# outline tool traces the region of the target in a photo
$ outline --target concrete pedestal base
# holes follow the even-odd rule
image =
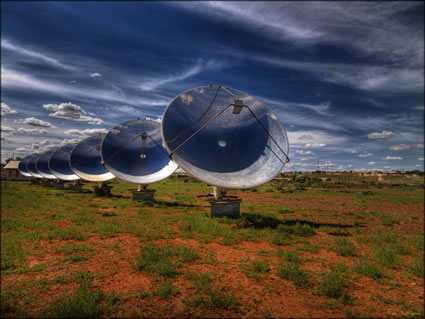
[[[133,200],[141,201],[148,200],[153,200],[154,198],[154,193],[157,191],[155,190],[130,190],[132,194],[133,198]]]
[[[101,185],[103,186],[93,186],[94,191],[96,196],[103,197],[110,197],[111,195],[111,189],[112,187],[105,185]]]
[[[79,184],[80,183],[76,184],[73,184],[69,185],[69,189],[76,192],[82,192],[83,184]]]
[[[222,217],[226,216],[227,217],[236,218],[240,217],[240,199],[234,199],[230,200],[210,200],[211,206],[211,217]]]

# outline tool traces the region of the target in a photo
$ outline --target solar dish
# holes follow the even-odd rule
[[[36,164],[38,157],[42,154],[34,154],[29,160],[27,164],[27,169],[30,174],[34,177],[39,178],[43,178],[43,176],[39,174],[36,168]]]
[[[67,144],[54,151],[50,158],[48,162],[48,167],[53,175],[54,175],[60,179],[66,181],[73,181],[81,179],[76,175],[74,173],[71,169],[69,162],[70,153],[75,145],[71,144]]]
[[[109,131],[103,140],[101,151],[102,159],[106,168],[119,178],[129,182],[145,185],[157,182],[164,179],[169,176],[177,169],[177,165],[170,159],[166,150],[162,144],[161,129],[161,123],[147,118],[127,121],[116,126]]]
[[[29,160],[32,156],[33,155],[30,155],[25,157],[19,162],[18,167],[19,172],[24,176],[29,177],[33,176],[28,172],[27,168],[27,164]]]
[[[49,179],[56,179],[58,178],[54,175],[53,175],[48,166],[48,163],[51,156],[54,152],[55,151],[51,150],[41,154],[38,158],[36,162],[36,169],[39,174],[43,177]]]
[[[70,157],[70,164],[72,171],[84,180],[94,182],[104,182],[112,179],[115,177],[112,173],[108,171],[102,163],[101,153],[100,152],[102,140],[105,135],[100,135],[96,136],[92,136],[85,139],[76,145],[72,151]]]
[[[286,132],[278,117],[262,102],[256,98],[245,93],[231,88],[225,88],[221,86],[208,86],[189,90],[179,95],[171,101],[164,113],[162,123],[162,134],[165,146],[170,155],[177,164],[190,175],[212,185],[224,188],[250,188],[266,183],[278,174],[289,160],[288,155],[289,147]]]

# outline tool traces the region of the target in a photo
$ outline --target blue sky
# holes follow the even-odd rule
[[[118,2],[2,2],[1,24],[1,93],[2,161],[13,153],[20,156],[61,144],[65,140],[78,140],[97,132],[107,131],[120,122],[146,116],[160,117],[172,98],[190,88],[211,84],[221,84],[249,93],[266,103],[280,118],[288,131],[291,163],[284,170],[316,170],[318,159],[332,170],[405,169],[423,169],[424,157],[424,4],[420,2]]]

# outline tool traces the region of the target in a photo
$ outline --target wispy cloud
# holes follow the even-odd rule
[[[95,72],[96,73],[92,73],[91,72],[90,77],[94,78],[98,77],[102,77],[103,76],[99,73]]]
[[[368,134],[368,138],[370,139],[385,140],[391,137],[393,137],[396,135],[393,132],[389,131],[382,131],[381,133],[377,132]]]
[[[308,143],[303,146],[306,148],[322,148],[326,146],[326,144],[310,143]]]
[[[84,121],[89,123],[87,124],[97,124],[99,125],[105,122],[101,119],[88,116],[86,111],[84,110],[78,105],[68,102],[69,103],[53,104],[47,104],[43,105],[43,108],[50,111],[54,111],[54,113],[50,113],[49,116],[59,118],[77,121]]]
[[[372,161],[367,163],[369,164],[367,165],[374,165],[377,163]]]
[[[200,73],[207,70],[212,70],[217,71],[227,66],[227,63],[221,61],[211,60],[206,61],[198,60],[195,64],[179,72],[171,74],[167,74],[167,73],[152,77],[148,77],[143,80],[139,87],[146,91],[151,91],[166,84],[184,80]]]
[[[64,132],[66,134],[79,136],[86,137],[92,136],[94,135],[105,134],[109,131],[106,129],[88,129],[82,130],[72,129]]]
[[[29,118],[18,120],[16,120],[13,122],[27,124],[33,126],[42,127],[47,127],[52,128],[56,127],[49,122],[38,119],[34,117],[29,117]]]
[[[47,134],[48,132],[47,130],[43,129],[35,129],[23,128],[19,128],[18,127],[17,132],[27,134]]]
[[[400,145],[395,145],[390,147],[391,150],[400,151],[404,150],[417,149],[424,148],[424,144],[398,144]]]
[[[298,154],[305,155],[313,155],[314,153],[310,151],[298,150],[296,150],[297,155]]]
[[[61,62],[57,59],[49,56],[41,52],[27,48],[26,48],[21,45],[14,43],[7,39],[1,39],[1,45],[2,49],[10,50],[15,54],[26,56],[28,58],[33,58],[39,61],[47,63],[63,69],[70,70],[76,69],[72,66],[65,64]]]
[[[17,111],[11,108],[11,107],[4,103],[1,103],[1,114],[2,116],[8,114],[12,114],[17,113]]]
[[[404,158],[400,157],[395,157],[387,156],[384,158],[381,159],[384,160],[401,160]]]
[[[363,154],[358,154],[359,159],[360,158],[365,158],[370,157],[374,154],[370,153],[361,153]]]

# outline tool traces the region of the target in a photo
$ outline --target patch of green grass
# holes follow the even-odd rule
[[[278,266],[277,271],[277,275],[282,278],[285,279],[292,281],[296,287],[307,287],[311,282],[309,276],[309,274],[298,265],[300,264],[294,263],[285,263],[281,262]]]
[[[27,273],[39,272],[44,270],[47,266],[47,263],[39,263],[30,268],[26,268],[22,270],[20,270],[20,272]]]
[[[1,271],[8,270],[12,270],[23,264],[28,253],[28,250],[23,248],[18,238],[15,236],[7,234],[4,234],[1,239]]]
[[[160,296],[158,297],[161,299],[165,299],[175,295],[179,293],[179,290],[167,281],[164,281],[166,282],[162,285],[156,290],[155,289],[154,295]]]
[[[200,257],[193,247],[177,246],[162,246],[154,244],[150,244],[142,247],[136,262],[136,268],[141,271],[145,270],[146,271],[159,273],[161,275],[169,277],[175,276],[177,274],[177,270],[183,263],[192,261]]]
[[[400,223],[400,218],[398,218],[393,216],[387,215],[385,215],[380,218],[381,220],[382,225],[389,226],[393,226],[391,225],[396,224]]]
[[[88,260],[89,258],[90,257],[80,254],[73,254],[69,256],[64,259],[73,263],[76,263]]]
[[[69,255],[75,253],[91,252],[95,252],[96,250],[96,249],[83,245],[64,245],[59,248],[58,248],[56,252],[58,253],[62,253],[66,255]]]
[[[264,249],[260,249],[256,251],[257,255],[265,256],[269,256],[273,254],[271,251]]]
[[[186,301],[186,304],[191,307],[200,308],[221,309],[234,310],[238,310],[239,303],[236,298],[233,294],[229,294],[225,292],[223,287],[218,287],[213,285],[213,280],[209,274],[186,273],[185,278],[192,282],[198,294]],[[206,296],[199,295],[200,292],[206,295]]]
[[[301,263],[301,259],[295,252],[289,251],[285,251],[280,249],[277,251],[277,255],[282,257],[283,260],[287,261],[287,262],[300,264]]]
[[[249,265],[247,270],[250,277],[254,277],[255,278],[260,276],[264,276],[270,269],[270,267],[267,261],[263,260],[253,260]]]
[[[58,228],[49,233],[48,236],[50,239],[57,238],[64,240],[85,240],[89,235],[89,233],[81,227],[72,225],[66,228]]]
[[[302,246],[295,248],[299,251],[307,252],[311,253],[316,254],[319,252],[320,248],[319,246],[313,244],[307,243]]]
[[[280,214],[290,214],[295,213],[295,210],[294,209],[290,209],[286,208],[287,209],[281,208],[279,209],[278,209],[277,213]]]
[[[424,278],[424,254],[418,256],[414,256],[408,266],[410,272],[414,275],[421,278]]]
[[[80,287],[76,290],[74,294],[68,297],[61,298],[52,303],[52,306],[46,309],[46,318],[98,318],[101,313],[102,309],[99,304],[101,297],[98,293],[91,292],[88,287],[84,285],[80,285]]]
[[[326,271],[321,273],[318,285],[318,294],[329,297],[338,299],[344,296],[344,289],[347,285],[346,279],[342,272],[329,271],[331,272]]]
[[[369,277],[375,279],[375,280],[383,277],[384,275],[383,270],[375,263],[374,262],[365,260],[358,264],[353,267],[353,270],[361,274]]]
[[[271,239],[271,243],[277,245],[282,246],[286,246],[291,244],[294,242],[292,238],[288,233],[284,232],[277,232]]]
[[[378,262],[383,266],[389,268],[395,268],[399,265],[401,261],[394,246],[390,245],[385,245],[387,246],[382,246],[378,248],[375,252],[375,255]]]
[[[315,233],[311,226],[308,224],[304,224],[297,222],[295,225],[291,225],[283,224],[278,225],[277,230],[281,232],[287,233],[295,236],[306,237],[310,237],[315,235]]]
[[[331,248],[334,251],[340,256],[356,256],[356,250],[354,244],[349,240],[345,238],[336,238],[335,241],[335,246]]]

